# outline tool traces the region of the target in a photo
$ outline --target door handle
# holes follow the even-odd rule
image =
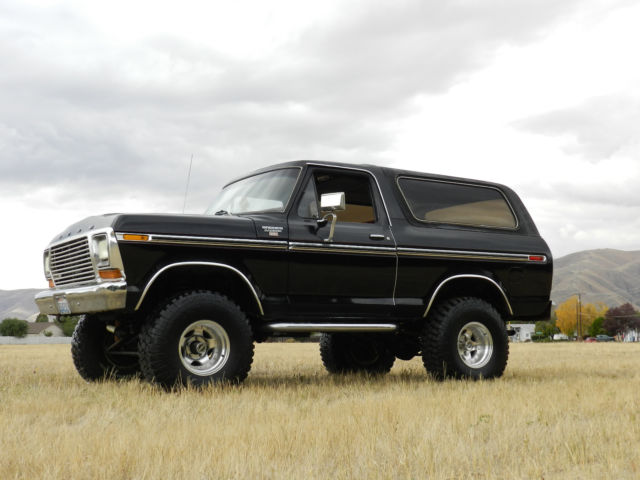
[[[385,235],[381,234],[370,234],[369,237],[372,240],[385,240]]]

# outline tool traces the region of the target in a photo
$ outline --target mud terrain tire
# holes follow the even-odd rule
[[[323,363],[328,372],[335,374],[363,372],[374,374],[385,374],[389,372],[395,362],[395,357],[382,339],[375,335],[342,334],[338,333],[335,334],[323,334],[320,340],[320,352]]]
[[[425,326],[422,337],[422,351],[423,363],[427,371],[438,379],[452,378],[487,379],[501,377],[507,364],[509,349],[508,338],[504,322],[500,315],[492,305],[481,299],[473,297],[461,297],[447,300],[437,306]]]
[[[140,370],[138,358],[130,353],[125,355],[118,348],[109,350],[117,341],[113,334],[107,330],[105,322],[97,316],[91,315],[85,315],[78,321],[72,337],[71,352],[74,365],[81,376],[88,381],[96,381],[106,379],[118,379],[131,377],[137,374]]]
[[[240,383],[246,378],[251,367],[254,349],[251,327],[246,316],[235,303],[223,295],[207,291],[192,291],[173,298],[152,318],[143,326],[139,338],[140,364],[144,377],[148,380],[159,384],[166,388],[191,385],[197,387],[219,382]]]

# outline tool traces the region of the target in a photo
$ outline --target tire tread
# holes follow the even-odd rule
[[[334,374],[339,374],[361,372],[365,372],[376,375],[382,375],[388,373],[391,369],[395,361],[395,357],[385,346],[380,353],[380,357],[373,365],[358,365],[347,357],[345,350],[345,341],[347,337],[333,334],[322,334],[320,341],[320,353],[323,364],[328,372]],[[374,339],[370,341],[378,341]]]
[[[252,339],[252,330],[248,319],[242,310],[226,296],[219,293],[206,290],[194,290],[182,293],[170,299],[154,313],[142,327],[139,338],[140,366],[146,380],[160,384],[166,387],[172,387],[177,383],[185,384],[185,379],[176,378],[166,369],[167,361],[167,354],[161,347],[164,340],[169,335],[175,316],[183,309],[198,305],[203,301],[222,306],[232,312],[236,320],[236,325],[240,330],[243,337]],[[237,351],[243,345],[233,345],[234,356],[243,359],[240,367],[230,376],[223,379],[233,383],[240,383],[245,380],[250,370],[254,353],[254,342],[247,342],[243,350]],[[208,383],[207,377],[203,377],[203,383]]]
[[[443,301],[437,305],[425,326],[422,337],[422,352],[423,364],[428,373],[440,380],[450,377],[455,378],[477,378],[460,371],[447,362],[447,328],[450,321],[460,308],[468,306],[482,310],[494,318],[501,319],[500,315],[491,304],[477,297],[455,297]],[[494,355],[504,354],[503,362],[498,358],[498,368],[482,378],[496,378],[502,376],[507,364],[509,352],[508,337],[505,328],[500,328],[498,333],[501,338],[497,338],[498,342],[505,345],[504,352],[495,352]],[[496,336],[496,331],[491,333]]]

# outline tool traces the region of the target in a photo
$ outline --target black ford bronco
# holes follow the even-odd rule
[[[549,316],[552,273],[552,255],[518,196],[507,187],[491,183],[373,166],[301,161],[270,166],[227,184],[205,215],[112,214],[85,219],[56,236],[44,253],[44,271],[51,288],[35,296],[41,313],[52,315],[82,315],[72,338],[72,357],[79,374],[87,380],[142,374],[148,380],[166,387],[182,384],[202,385],[219,381],[239,382],[245,379],[253,361],[254,343],[278,336],[299,337],[320,334],[320,353],[326,369],[331,373],[354,372],[388,373],[396,358],[407,360],[421,354],[425,369],[435,377],[493,378],[502,375],[508,359],[507,321],[541,319]]]

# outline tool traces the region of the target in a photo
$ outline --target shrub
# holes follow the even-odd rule
[[[532,334],[531,339],[534,342],[552,342],[552,337],[547,336],[543,334],[534,333],[536,334]]]
[[[28,324],[25,320],[21,320],[13,318],[8,318],[3,320],[0,324],[0,335],[5,336],[13,336],[19,338],[24,338],[27,334],[28,328]]]
[[[49,319],[47,315],[45,314],[39,314],[36,319],[35,322],[38,323],[48,323],[49,321]]]
[[[64,335],[68,337],[71,337],[80,318],[79,316],[60,316],[58,320],[59,323]]]
[[[51,331],[45,331],[44,334],[47,337],[51,337],[53,335]]]
[[[535,323],[535,328],[536,334],[532,338],[533,341],[542,341],[545,339],[551,340],[554,334],[559,332],[559,330],[556,326],[554,320],[550,321],[539,321]]]

